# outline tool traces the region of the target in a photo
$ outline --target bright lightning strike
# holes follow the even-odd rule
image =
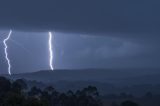
[[[49,39],[48,43],[49,47],[49,61],[50,69],[53,70],[54,70],[53,63],[53,54],[52,41],[52,36],[53,38],[52,33],[53,32],[49,32]]]
[[[4,49],[5,53],[5,57],[7,61],[8,65],[8,72],[10,76],[11,74],[11,69],[10,58],[9,60],[8,55],[7,48],[8,50],[7,41],[9,40],[12,33],[12,30],[10,30],[8,35],[7,38],[5,38],[3,42],[5,47]]]

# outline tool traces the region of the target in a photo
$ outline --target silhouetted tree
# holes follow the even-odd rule
[[[22,91],[27,89],[27,84],[23,81],[25,80],[19,79],[17,80],[12,83],[12,89],[13,91],[18,93],[22,92]]]
[[[4,99],[4,102],[5,106],[23,106],[23,105],[25,102],[25,97],[22,95],[18,93],[13,92],[9,92]]]
[[[151,92],[147,92],[145,95],[145,98],[150,99],[154,96],[153,95]]]
[[[26,101],[26,102],[25,106],[50,106],[45,102],[43,101],[33,97],[29,97]]]
[[[38,98],[39,97],[40,97],[42,92],[39,88],[35,87],[32,87],[30,91],[28,93],[29,96],[33,96]]]
[[[96,87],[90,86],[86,87],[88,88],[84,88],[82,92],[84,92],[87,96],[91,96],[96,98],[97,96],[98,98],[99,94]]]
[[[53,94],[55,90],[52,86],[48,86],[50,87],[46,87],[42,92],[42,94],[41,99],[48,103],[49,104],[51,105],[49,106],[53,106],[54,102],[53,104],[53,99],[52,95],[53,97],[52,93]]]
[[[59,102],[59,97],[60,93],[55,90],[54,90],[51,95],[51,106],[57,106]]]
[[[124,93],[120,93],[120,98],[127,98],[129,96],[127,94],[123,92]]]
[[[125,101],[121,103],[121,106],[140,106],[138,104],[132,101]]]
[[[11,87],[11,84],[9,80],[4,77],[0,77],[0,106],[4,106],[5,102],[4,104],[4,100],[6,96],[6,94],[10,91]]]
[[[68,105],[66,106],[76,106],[77,104],[77,96],[70,90],[69,90],[66,95],[67,95],[68,99],[67,103]]]
[[[7,79],[3,77],[0,77],[0,106],[102,106],[101,102],[99,98],[99,94],[96,87],[90,86],[87,87],[82,90],[78,90],[75,94],[74,92],[70,90],[66,93],[62,93],[58,92],[52,87],[51,86],[47,87],[43,90],[40,89],[36,87],[33,87],[29,90],[27,90],[27,85],[24,80],[20,79],[17,80],[12,83]]]
[[[116,102],[112,102],[111,106],[119,106]]]
[[[7,92],[11,89],[11,84],[9,80],[4,77],[0,77],[0,94],[3,94]]]
[[[60,94],[59,99],[60,106],[65,106],[67,102],[68,99],[65,93],[61,93],[63,94]]]

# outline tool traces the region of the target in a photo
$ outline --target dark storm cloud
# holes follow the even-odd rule
[[[160,8],[159,6],[160,4],[159,0],[4,0],[0,2],[0,28],[9,28],[29,30],[57,30],[74,32],[97,33],[104,33],[108,32],[121,33],[150,33],[159,34],[160,30],[160,16],[159,12]]]
[[[64,69],[75,68],[77,69],[82,68],[98,68],[141,67],[159,67],[160,59],[160,49],[159,44],[160,36],[160,12],[159,14],[160,6],[160,0],[0,0],[0,61],[1,59],[0,65],[3,70],[7,69],[6,62],[4,56],[4,46],[2,42],[8,33],[10,28],[13,29],[12,39],[8,42],[9,48],[9,54],[12,64],[13,73],[33,71],[49,68],[48,61],[48,30],[55,31],[55,36],[54,43],[55,48],[54,52],[55,54],[55,58],[54,63],[57,69],[64,68]],[[94,36],[96,35],[105,35],[103,36]],[[14,40],[19,43],[11,41]]]

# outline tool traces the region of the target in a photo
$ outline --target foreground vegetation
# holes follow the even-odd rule
[[[102,106],[102,104],[99,98],[99,94],[96,87],[90,86],[81,90],[79,90],[76,92],[69,91],[66,93],[61,93],[57,91],[52,87],[51,86],[46,88],[42,90],[36,87],[32,87],[31,89],[26,89],[28,88],[26,83],[21,79],[19,79],[15,81],[12,82],[7,79],[3,77],[0,77],[0,106]]]
[[[15,81],[11,81],[7,79],[4,77],[0,77],[0,106],[103,106],[98,92],[96,87],[92,86],[88,86],[88,87],[78,91],[74,92],[70,90],[68,92],[64,93],[59,92],[55,90],[52,86],[46,87],[46,88],[42,90],[42,89],[36,87],[28,88],[26,83],[21,79],[19,79]],[[120,104],[120,106],[137,106],[139,105],[131,101],[125,101]],[[112,106],[117,106],[117,104],[112,104]]]

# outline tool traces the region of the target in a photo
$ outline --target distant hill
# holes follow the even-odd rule
[[[56,70],[52,71],[50,70],[46,70],[35,72],[30,73],[14,74],[12,76],[6,75],[1,75],[10,78],[11,80],[20,79],[25,79],[28,84],[30,87],[37,86],[41,88],[43,88],[50,85],[54,86],[55,88],[61,91],[66,91],[70,89],[74,91],[85,87],[89,85],[96,86],[102,95],[103,94],[117,93],[116,94],[123,92],[126,92],[131,93],[137,95],[142,95],[149,91],[155,92],[156,93],[160,93],[159,88],[160,90],[160,70],[158,69],[121,69],[117,70],[101,69],[86,69],[82,70]]]
[[[160,69],[121,69],[117,70],[105,69],[85,69],[81,70],[55,70],[53,71],[49,70],[45,70],[31,73],[13,74],[12,76],[6,75],[2,75],[12,79],[16,79],[23,78],[29,80],[34,80],[47,83],[62,81],[92,81],[104,83],[121,84],[119,85],[128,84],[140,84],[138,83],[147,84],[154,84],[160,83]]]

